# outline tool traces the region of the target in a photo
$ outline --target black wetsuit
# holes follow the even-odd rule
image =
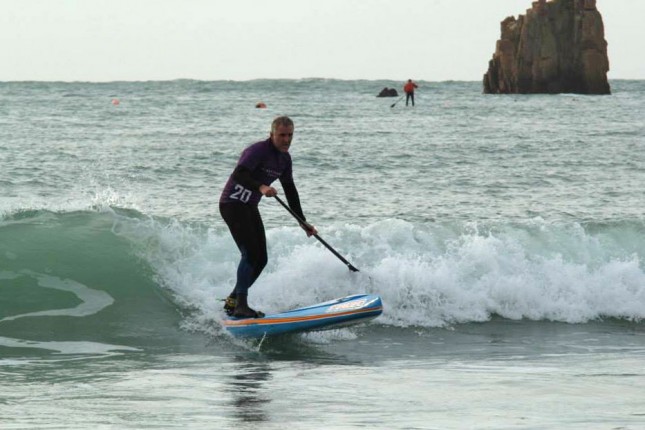
[[[233,173],[229,178],[220,198],[219,209],[222,217],[226,223],[241,254],[241,259],[238,266],[236,287],[231,295],[247,295],[249,289],[262,272],[268,261],[264,226],[258,207],[262,195],[259,191],[260,185],[269,185],[279,178],[290,208],[304,220],[297,190],[293,181],[290,154],[276,150],[270,139],[255,143],[244,150]]]

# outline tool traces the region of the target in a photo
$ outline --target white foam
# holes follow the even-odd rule
[[[48,341],[50,342],[18,339],[14,339],[0,336],[0,345],[15,348],[29,348],[49,350],[61,354],[82,354],[103,355],[121,351],[140,351],[139,349],[127,346],[107,344],[95,342],[83,341]],[[11,361],[4,364],[13,364]]]
[[[0,279],[14,279],[20,276],[29,276],[35,278],[39,286],[49,288],[71,292],[82,302],[75,307],[63,309],[56,309],[20,314],[7,317],[0,319],[0,323],[27,317],[54,316],[62,316],[81,317],[95,314],[114,303],[114,299],[109,294],[104,291],[92,289],[78,282],[68,279],[63,279],[49,275],[36,273],[29,271],[22,271],[18,274],[6,272],[0,272]]]
[[[250,292],[249,304],[266,312],[274,312],[356,293],[368,292],[382,295],[385,313],[374,322],[388,325],[437,327],[463,322],[488,320],[494,313],[512,319],[554,320],[575,323],[606,317],[641,319],[645,317],[645,275],[641,259],[642,249],[633,250],[634,242],[625,243],[617,232],[590,233],[578,224],[550,225],[538,219],[524,225],[481,226],[476,224],[414,224],[399,220],[386,220],[366,226],[336,225],[319,228],[321,236],[361,271],[355,274],[313,238],[307,238],[299,227],[281,227],[268,229],[269,264]],[[212,228],[149,220],[130,222],[129,228],[119,227],[118,231],[138,243],[142,255],[156,271],[160,283],[171,290],[182,304],[196,310],[205,324],[221,313],[221,303],[215,299],[226,297],[234,285],[239,254],[225,226]]]

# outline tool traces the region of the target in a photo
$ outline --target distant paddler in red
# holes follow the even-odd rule
[[[113,98],[115,99],[112,99],[111,103],[115,106],[117,106],[121,103],[120,102],[117,98]]]
[[[416,105],[415,104],[414,99],[414,92],[417,87],[418,89],[418,85],[410,79],[409,78],[406,84],[405,84],[403,89],[406,94],[406,106],[408,106],[408,103],[411,99],[412,106]]]

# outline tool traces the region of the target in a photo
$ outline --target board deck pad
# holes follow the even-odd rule
[[[327,330],[366,322],[379,316],[383,309],[381,298],[377,295],[365,294],[357,294],[309,306],[269,315],[262,318],[246,318],[242,319],[231,317],[226,318],[221,322],[228,332],[237,337],[260,337],[299,332]]]

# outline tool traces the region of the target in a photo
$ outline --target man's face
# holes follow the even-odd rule
[[[270,135],[272,142],[277,149],[282,152],[288,152],[293,136],[294,128],[295,127],[291,126],[278,125],[277,129],[273,132],[270,133]]]

